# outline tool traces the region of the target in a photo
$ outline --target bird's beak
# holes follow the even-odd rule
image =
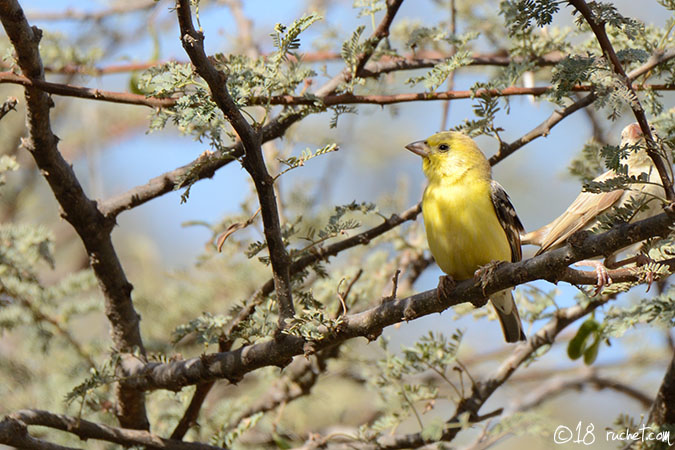
[[[415,141],[405,146],[405,148],[414,153],[424,158],[429,155],[429,148],[425,141]]]

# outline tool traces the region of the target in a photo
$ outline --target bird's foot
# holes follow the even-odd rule
[[[600,293],[605,286],[610,286],[613,281],[610,276],[606,267],[602,262],[593,260],[585,260],[577,262],[573,265],[578,266],[587,266],[594,267],[597,277],[596,287],[595,291],[593,295],[596,296]]]
[[[448,275],[443,276],[439,277],[439,283],[437,289],[437,294],[438,298],[442,301],[450,296],[450,294],[454,289],[456,287],[456,283],[452,277]]]
[[[506,262],[504,261],[498,261],[494,260],[485,265],[478,268],[474,273],[474,278],[477,278],[480,284],[484,296],[485,294],[485,289],[488,283],[492,280],[495,270],[500,266]]]
[[[634,257],[635,261],[636,267],[646,266],[656,262],[648,255],[644,253],[640,253]],[[655,279],[655,272],[647,268],[644,272],[644,278],[647,283],[647,287],[646,292],[649,292],[651,286]]]

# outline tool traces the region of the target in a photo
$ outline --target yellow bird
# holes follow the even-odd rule
[[[646,145],[643,134],[638,123],[632,123],[622,130],[620,147],[630,147],[630,152],[622,164],[628,166],[628,175],[637,177],[644,173],[648,176],[648,183],[632,184],[630,188],[598,193],[581,192],[564,213],[552,222],[523,236],[522,243],[536,245],[540,247],[535,256],[545,252],[565,245],[568,238],[578,231],[591,229],[599,224],[598,216],[613,207],[625,205],[629,202],[641,201],[642,206],[630,221],[633,222],[645,219],[661,212],[662,208],[659,198],[666,198],[659,174],[646,150]],[[598,261],[582,261],[575,264],[594,266],[598,276],[597,293],[603,286],[612,283],[604,266],[615,267],[636,259],[631,258],[621,263],[615,261],[620,250],[608,256],[604,264]],[[610,169],[593,180],[597,182],[605,181],[619,175]],[[668,158],[667,168],[672,171],[672,161]],[[668,175],[672,178],[672,172]]]
[[[429,182],[423,194],[422,210],[429,247],[439,267],[453,280],[471,279],[480,268],[495,261],[519,261],[521,257],[520,233],[524,230],[504,189],[491,178],[491,168],[484,155],[472,139],[460,132],[440,132],[425,140],[411,143],[405,147],[423,158],[423,170]],[[510,343],[525,339],[520,318],[510,288],[493,294],[490,299],[496,310],[506,341]]]

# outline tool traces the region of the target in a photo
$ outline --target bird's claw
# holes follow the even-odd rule
[[[504,261],[492,261],[485,265],[478,268],[474,273],[474,277],[477,278],[480,283],[484,296],[485,294],[485,289],[487,285],[491,279],[494,272]]]
[[[580,261],[574,264],[576,266],[589,266],[594,267],[596,273],[597,279],[596,284],[596,288],[593,295],[595,296],[599,295],[602,290],[605,286],[609,286],[614,282],[611,278],[605,265],[601,262],[590,260],[592,261]]]
[[[650,257],[646,254],[640,253],[635,256],[635,263],[637,267],[644,266],[656,262]],[[644,274],[644,278],[647,283],[647,287],[646,292],[649,292],[652,284],[655,279],[655,272],[652,270],[645,270]]]
[[[440,301],[448,298],[456,286],[456,283],[452,277],[448,275],[443,276],[439,277],[439,283],[437,289],[437,295]]]
[[[613,281],[610,276],[606,268],[603,264],[599,264],[595,269],[597,277],[596,290],[595,288],[594,296],[599,295],[603,288],[612,284]]]

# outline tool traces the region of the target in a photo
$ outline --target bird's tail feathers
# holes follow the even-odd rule
[[[490,299],[494,307],[500,322],[506,342],[513,343],[526,339],[516,305],[512,293],[511,289],[507,289],[492,294]]]
[[[528,244],[534,245],[541,246],[548,234],[550,230],[550,225],[546,225],[538,229],[522,235],[520,236],[521,240],[521,244],[525,245]]]

